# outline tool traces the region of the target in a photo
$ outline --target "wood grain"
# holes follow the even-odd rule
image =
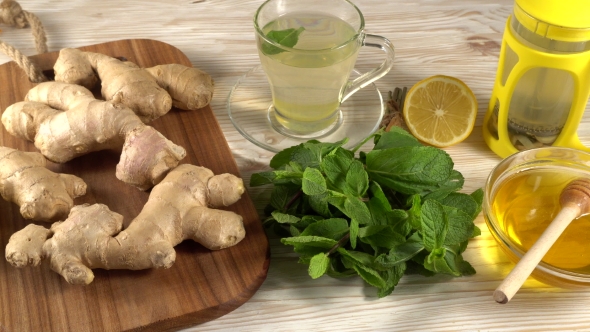
[[[482,235],[471,241],[464,257],[478,270],[475,276],[463,278],[405,276],[392,295],[378,300],[376,293],[357,278],[338,280],[326,277],[311,281],[305,266],[297,263],[298,257],[270,233],[271,262],[266,280],[250,300],[232,312],[212,321],[189,328],[185,332],[226,331],[553,331],[590,331],[590,290],[567,290],[548,286],[530,278],[509,305],[501,306],[493,301],[492,292],[514,266],[500,250],[480,215],[475,222],[482,230]],[[268,163],[273,153],[257,147],[242,137],[232,125],[225,107],[228,93],[240,76],[259,63],[252,24],[253,15],[263,0],[71,0],[67,1],[19,0],[23,8],[39,16],[47,31],[49,49],[55,50],[129,38],[148,38],[162,41],[181,49],[194,65],[209,72],[216,81],[216,91],[211,105],[243,178],[248,182],[252,173],[268,170]],[[421,79],[438,74],[454,76],[465,82],[473,91],[478,101],[479,111],[474,131],[467,140],[446,150],[453,158],[456,167],[466,178],[464,193],[483,186],[490,171],[500,160],[483,142],[481,127],[494,82],[503,30],[515,0],[352,0],[364,14],[368,32],[385,36],[393,42],[396,52],[393,70],[376,83],[382,93],[401,86],[410,87]],[[2,39],[29,55],[36,54],[30,31],[0,26]],[[356,67],[364,71],[375,67],[382,59],[381,52],[362,48]],[[268,188],[247,188],[257,209],[261,212],[269,197]],[[585,143],[590,146],[590,114],[587,110],[578,132]],[[0,55],[0,63],[11,61],[7,56]],[[0,90],[10,83],[0,80]],[[4,311],[7,303],[0,303],[0,311]]]
[[[231,311],[249,299],[265,279],[269,262],[269,245],[253,204],[247,193],[229,209],[243,216],[247,234],[246,238],[236,246],[221,251],[210,251],[195,243],[186,242],[178,246],[176,262],[169,270],[123,271],[96,270],[94,282],[88,286],[72,286],[49,269],[47,265],[31,269],[15,269],[4,260],[0,261],[0,331],[69,331],[168,330],[189,326],[216,318]],[[190,112],[176,109],[151,124],[167,137],[187,149],[187,156],[182,162],[208,167],[215,173],[230,173],[239,176],[239,171],[210,107]],[[76,204],[91,203],[102,203],[124,216],[126,225],[138,214],[145,203],[149,193],[142,192],[125,184],[115,178],[115,167],[120,155],[115,151],[104,151],[80,157],[65,164],[50,164],[49,168],[57,172],[79,175],[88,185],[88,194],[76,200]],[[123,40],[85,47],[82,49],[125,58],[145,67],[168,63],[192,64],[181,51],[167,44],[152,40]],[[13,62],[0,66],[0,82],[9,82],[10,88],[0,89],[0,108],[4,109],[13,103],[22,100],[27,91],[33,86]],[[1,256],[10,235],[28,224],[20,215],[16,205],[0,201],[0,230]],[[0,135],[1,145],[35,152],[35,147],[30,143],[14,137],[2,130]],[[50,69],[57,58],[57,52],[32,57],[42,69]]]

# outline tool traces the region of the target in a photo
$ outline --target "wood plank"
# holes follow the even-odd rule
[[[481,216],[476,221],[483,234],[470,242],[464,257],[478,270],[475,276],[462,278],[405,276],[391,296],[377,300],[376,291],[358,278],[336,279],[325,277],[312,280],[291,247],[283,245],[274,235],[270,236],[272,260],[266,280],[253,297],[234,311],[215,320],[190,328],[185,332],[254,331],[553,331],[590,330],[590,289],[567,290],[548,286],[530,278],[509,305],[498,305],[491,297],[492,292],[514,265],[499,248]],[[251,144],[234,128],[225,109],[228,93],[240,76],[259,63],[251,18],[262,2],[258,0],[190,1],[149,0],[135,1],[102,0],[99,4],[91,0],[50,1],[19,1],[24,9],[38,15],[46,29],[50,50],[81,46],[125,38],[149,38],[163,41],[181,49],[194,65],[204,69],[216,79],[216,89],[211,105],[246,183],[253,173],[268,170],[269,159],[275,154]],[[431,75],[442,74],[454,76],[468,84],[478,99],[479,111],[475,129],[467,140],[446,150],[453,158],[456,167],[466,178],[464,193],[483,186],[490,171],[500,160],[483,142],[481,127],[495,77],[501,40],[506,21],[514,6],[514,0],[421,0],[415,1],[353,0],[365,16],[367,31],[390,38],[397,50],[393,70],[376,83],[383,94],[397,86],[410,86]],[[17,29],[0,24],[0,39],[29,55],[36,54],[30,29]],[[364,71],[374,68],[383,59],[380,51],[373,52],[362,48],[356,67]],[[248,188],[250,196],[260,212],[268,201],[269,187]],[[590,104],[578,131],[584,142],[590,146]],[[0,89],[5,89],[11,81],[0,80]],[[0,54],[0,64],[11,60],[6,55]],[[3,303],[0,296],[0,313],[11,304]],[[4,322],[0,316],[0,332],[12,332],[1,326]]]
[[[210,251],[193,242],[186,242],[177,246],[177,262],[168,270],[122,271],[95,270],[95,281],[87,286],[71,286],[59,275],[50,270],[46,264],[38,268],[16,269],[2,259],[0,264],[0,331],[65,331],[170,330],[193,325],[214,319],[233,310],[248,300],[265,280],[269,264],[269,244],[252,201],[246,192],[241,200],[227,209],[243,216],[247,234],[246,238],[236,246],[220,251]],[[211,108],[207,107],[196,111],[183,111],[176,109],[151,124],[167,137],[187,150],[187,157],[181,162],[205,166],[217,173],[230,173],[239,176],[238,168]],[[120,155],[115,151],[102,151],[81,157],[61,165],[49,163],[49,168],[57,172],[75,174],[86,181],[89,188],[86,195],[76,200],[76,204],[101,203],[108,205],[110,209],[123,215],[127,224],[137,215],[145,203],[149,193],[139,191],[115,179],[115,167]],[[81,49],[126,58],[144,67],[168,63],[178,63],[191,66],[190,62],[180,50],[167,44],[153,40],[122,40],[84,47]],[[22,99],[33,85],[13,61],[0,66],[0,81],[5,88],[0,89],[0,110]],[[4,256],[6,244],[11,234],[28,224],[20,215],[16,205],[0,200],[0,240],[2,244],[0,254]],[[28,151],[36,151],[33,144],[11,136],[2,128],[0,135],[0,144]],[[33,57],[34,61],[45,70],[50,70],[57,57],[57,51]]]

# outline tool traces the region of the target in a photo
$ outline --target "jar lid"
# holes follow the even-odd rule
[[[515,0],[518,5],[526,12],[537,19],[553,25],[564,27],[581,29],[590,28],[590,1],[586,0]]]
[[[533,32],[548,38],[558,40],[576,42],[590,40],[590,1],[586,0],[515,0],[514,12],[516,19],[528,29]]]

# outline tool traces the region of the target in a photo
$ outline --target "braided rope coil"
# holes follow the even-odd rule
[[[47,53],[47,41],[44,28],[38,17],[31,13],[23,10],[17,2],[13,0],[3,0],[0,4],[0,24],[5,24],[13,27],[20,28],[31,27],[35,42],[36,49],[38,53]],[[15,48],[4,42],[0,41],[0,50],[15,61],[26,73],[30,80],[35,83],[43,82],[48,80],[42,72],[30,59]]]

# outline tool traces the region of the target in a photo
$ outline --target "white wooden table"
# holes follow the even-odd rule
[[[271,234],[271,263],[267,279],[251,300],[234,311],[216,320],[188,329],[188,331],[318,331],[397,330],[401,331],[484,330],[590,330],[590,291],[557,289],[530,279],[508,305],[495,304],[491,293],[513,266],[498,248],[480,215],[475,223],[482,229],[482,235],[471,241],[464,257],[478,270],[475,276],[462,278],[405,276],[391,296],[378,300],[375,290],[364,285],[360,278],[337,280],[326,277],[315,280],[309,279],[306,266],[297,263],[297,257]],[[73,0],[69,1],[21,0],[23,8],[38,15],[47,30],[49,51],[122,39],[137,38],[156,39],[176,46],[186,54],[194,65],[210,73],[217,82],[212,106],[244,178],[247,183],[252,173],[266,170],[273,154],[255,146],[240,135],[229,120],[225,103],[229,90],[240,76],[258,63],[251,18],[262,0],[100,0]],[[403,2],[395,0],[356,0],[357,4],[366,17],[366,31],[388,37],[397,48],[394,69],[376,84],[384,93],[398,86],[409,86],[436,73],[458,77],[470,86],[479,101],[479,113],[474,132],[466,141],[447,150],[466,179],[465,193],[483,186],[489,171],[500,161],[483,142],[481,127],[494,80],[503,28],[513,5],[509,0],[420,0]],[[1,26],[0,39],[31,55],[36,54],[30,31]],[[381,55],[378,51],[362,50],[357,66],[362,72],[380,63]],[[253,188],[249,191],[260,211],[264,207],[268,189]],[[587,144],[590,140],[590,119],[585,117],[579,133]],[[0,54],[0,64],[11,60]],[[0,81],[0,88],[8,88]]]

